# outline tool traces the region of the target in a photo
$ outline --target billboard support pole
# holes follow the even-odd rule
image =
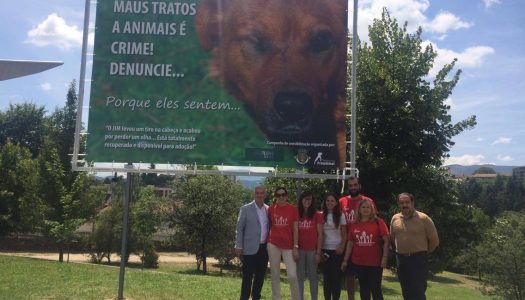
[[[132,183],[133,177],[133,173],[127,171],[126,182],[125,195],[124,199],[124,203],[123,224],[122,235],[121,258],[120,263],[119,284],[118,295],[117,300],[123,300],[124,283],[125,267],[127,259],[127,250],[129,227],[128,223],[129,219],[129,204],[131,201],[133,188]],[[132,168],[132,163],[126,165]]]
[[[357,101],[356,96],[356,75],[357,53],[357,43],[358,39],[357,26],[358,4],[358,0],[354,0],[353,15],[353,22],[352,45],[352,59],[351,86],[351,129],[350,160],[350,176],[356,176],[356,144],[357,140],[356,135],[356,105]]]
[[[81,57],[81,63],[79,83],[79,88],[76,120],[74,142],[73,148],[72,163],[73,170],[77,168],[78,159],[80,139],[80,134],[82,123],[82,119],[84,92],[85,84],[86,62],[88,42],[89,31],[90,9],[90,0],[85,0],[85,13],[84,17],[83,38]]]
[[[303,189],[302,191],[304,181],[303,178],[298,177],[297,179],[296,177],[296,202],[299,206],[300,196],[303,191]],[[296,169],[296,173],[300,173],[300,170],[298,169]],[[304,173],[304,167],[303,169],[303,175]]]

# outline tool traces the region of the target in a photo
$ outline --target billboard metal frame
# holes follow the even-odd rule
[[[344,169],[335,169],[322,174],[309,173],[306,169],[296,169],[295,172],[287,172],[288,169],[280,171],[278,165],[274,166],[272,170],[268,171],[269,167],[264,167],[262,172],[261,167],[243,166],[239,167],[240,170],[223,170],[222,166],[218,166],[219,170],[199,170],[195,164],[190,169],[187,165],[164,163],[156,164],[155,169],[151,169],[143,166],[149,162],[87,162],[84,158],[85,154],[80,153],[80,136],[87,134],[82,129],[82,118],[85,106],[84,105],[86,74],[86,59],[88,55],[88,44],[90,13],[90,8],[91,4],[96,4],[96,1],[85,0],[85,11],[81,60],[77,116],[74,141],[74,147],[72,157],[72,168],[74,171],[97,172],[153,173],[157,173],[177,175],[221,175],[244,176],[276,177],[283,178],[328,179],[344,180],[351,176],[358,176],[359,174],[356,164],[356,156],[355,152],[356,144],[356,77],[357,45],[357,12],[358,0],[354,0],[353,15],[353,23],[352,44],[351,51],[352,55],[351,78],[351,93],[350,114],[347,115],[347,120],[350,124],[350,128],[349,141],[347,141],[347,151],[350,150]]]

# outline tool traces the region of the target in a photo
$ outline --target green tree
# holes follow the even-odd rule
[[[37,156],[42,146],[46,130],[45,121],[45,109],[43,106],[39,107],[32,103],[24,103],[20,104],[10,104],[6,112],[0,112],[0,147],[6,144],[8,139],[10,139],[12,143],[21,145],[29,150],[34,158]]]
[[[475,174],[496,174],[496,171],[492,168],[484,166],[480,167],[472,173]]]
[[[506,177],[499,174],[493,181],[481,181],[474,179],[468,179],[459,184],[460,194],[460,201],[465,204],[474,205],[482,209],[486,214],[492,218],[505,211],[522,211],[525,207],[525,189],[523,181],[515,177]]]
[[[407,23],[400,27],[396,19],[392,19],[385,8],[380,20],[376,19],[369,28],[370,43],[360,43],[357,70],[357,97],[358,101],[357,112],[357,160],[364,187],[371,192],[377,201],[384,203],[391,200],[392,191],[403,190],[406,177],[417,177],[430,168],[440,168],[453,143],[452,138],[475,125],[475,115],[453,125],[448,107],[445,103],[458,81],[461,71],[457,70],[450,76],[455,64],[456,60],[445,66],[438,72],[432,83],[427,80],[437,54],[430,44],[423,49],[420,27],[414,34],[407,33]],[[415,187],[409,185],[410,191]]]
[[[68,89],[65,106],[54,111],[52,115],[48,119],[48,137],[50,141],[56,149],[65,173],[64,183],[68,189],[70,189],[78,173],[72,171],[71,160],[71,156],[73,152],[74,139],[75,133],[78,97],[76,91],[76,81],[72,80]]]
[[[131,211],[131,231],[134,237],[136,251],[138,252],[144,267],[158,267],[158,255],[155,250],[152,238],[154,234],[160,227],[162,220],[162,202],[155,194],[154,188],[150,186],[151,187],[139,188],[138,197],[134,202]]]
[[[288,192],[288,201],[293,204],[297,205],[297,200],[301,192],[308,191],[312,192],[314,197],[315,202],[318,209],[321,209],[321,204],[325,197],[328,193],[337,194],[339,193],[338,183],[334,180],[314,179],[281,178],[267,177],[265,183],[269,197],[268,201],[269,205],[273,203],[274,199],[273,193],[277,187],[285,187]]]
[[[463,242],[468,236],[469,219],[464,217],[462,212],[467,208],[459,203],[454,183],[441,166],[453,144],[453,137],[475,125],[475,115],[457,123],[452,123],[449,108],[445,103],[459,79],[461,70],[453,71],[456,60],[442,67],[431,82],[428,79],[437,54],[430,44],[423,48],[421,27],[414,33],[408,33],[406,22],[402,27],[384,9],[381,19],[376,19],[369,28],[369,43],[360,43],[357,67],[357,132],[356,143],[357,164],[363,188],[377,203],[381,214],[385,219],[389,218],[395,206],[395,194],[407,191],[416,195],[418,208],[430,215],[433,219],[443,240],[459,240],[458,243],[443,243],[434,254],[432,268],[434,272],[443,269],[454,252],[464,247]]]
[[[171,210],[170,221],[175,230],[174,240],[184,246],[188,252],[196,255],[197,261],[197,269],[200,270],[201,264],[203,272],[207,272],[206,257],[213,257],[215,253],[233,249],[235,226],[239,208],[252,194],[239,184],[223,176],[196,175],[182,178],[174,182],[175,193]]]
[[[476,179],[467,178],[467,179],[459,184],[459,192],[460,202],[469,205],[478,204],[480,200],[481,196],[483,192],[483,188]]]
[[[39,157],[40,171],[42,178],[40,185],[40,191],[47,206],[46,221],[47,226],[46,233],[50,235],[59,246],[59,261],[63,261],[64,246],[69,245],[74,238],[74,232],[78,226],[84,222],[91,214],[84,210],[80,209],[82,191],[85,191],[86,178],[78,178],[78,173],[72,171],[71,160],[71,155],[73,151],[74,135],[76,123],[77,103],[76,84],[73,80],[68,89],[66,102],[64,107],[55,111],[47,120],[47,135],[44,141]],[[87,213],[83,216],[82,212]]]
[[[485,211],[488,216],[493,217],[504,211],[506,204],[507,200],[507,196],[505,192],[505,181],[502,175],[498,175],[493,183],[487,185],[482,196],[480,205]]]
[[[37,188],[38,176],[36,160],[32,158],[30,151],[27,148],[11,143],[9,139],[0,149],[0,237],[10,233],[20,233],[33,231],[38,229],[42,222],[43,205],[38,193]]]
[[[481,282],[483,275],[480,262],[482,258],[478,246],[481,242],[488,228],[490,228],[492,224],[491,220],[483,211],[483,210],[474,206],[469,206],[471,213],[471,221],[472,225],[470,229],[475,232],[469,236],[467,247],[461,250],[460,254],[453,258],[449,270],[463,274],[476,275]]]
[[[38,157],[40,178],[39,185],[39,192],[46,206],[45,219],[46,226],[45,233],[52,237],[58,243],[59,251],[59,261],[63,262],[64,245],[64,240],[60,237],[60,233],[65,229],[64,217],[68,213],[64,206],[64,202],[71,199],[66,197],[66,191],[63,183],[64,179],[64,173],[56,149],[52,147],[50,143],[46,142]]]
[[[75,181],[71,192],[73,198],[78,199],[81,205],[78,208],[78,214],[89,221],[93,221],[100,210],[105,206],[108,195],[108,187],[98,183],[95,177],[89,175],[85,172],[80,172]]]
[[[515,176],[512,176],[508,181],[506,190],[507,196],[509,199],[509,204],[506,210],[516,211],[520,211],[525,209],[525,189],[524,182]]]
[[[100,264],[105,257],[108,263],[111,263],[111,257],[112,253],[119,250],[121,246],[122,228],[123,199],[124,197],[124,182],[122,181],[111,183],[111,197],[108,204],[99,210],[98,211],[94,220],[93,230],[88,240],[90,261]]]
[[[90,181],[86,177],[86,173],[75,177],[75,179],[68,188],[64,182],[66,176],[56,148],[53,147],[51,143],[45,142],[44,146],[38,158],[39,166],[39,172],[41,176],[39,184],[39,192],[46,207],[44,217],[45,225],[44,232],[52,238],[57,243],[59,250],[59,261],[63,262],[63,253],[67,249],[69,255],[69,246],[76,239],[75,230],[89,218],[93,213],[93,206],[99,205],[97,203],[81,202],[86,199],[86,193],[87,185]]]
[[[483,283],[486,288],[485,292],[502,296],[506,299],[522,300],[525,299],[525,212],[506,212],[499,216],[496,220],[493,227],[487,232],[482,243],[476,248],[480,255],[480,265],[482,271],[485,275]]]

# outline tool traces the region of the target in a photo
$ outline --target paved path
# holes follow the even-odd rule
[[[184,252],[159,252],[159,263],[183,263],[185,264],[196,263],[195,256]],[[56,261],[58,261],[58,253],[49,253],[27,252],[0,252],[0,255],[8,255],[26,257]],[[74,253],[69,255],[69,261],[74,262],[88,262],[89,258],[87,254]],[[131,262],[136,262],[140,263],[140,259],[139,256],[131,254],[130,259]],[[114,254],[111,256],[112,262],[119,262],[120,258],[118,255]],[[215,259],[211,258],[207,258],[208,263],[218,263]],[[67,255],[68,254],[64,253],[64,260],[67,260]]]

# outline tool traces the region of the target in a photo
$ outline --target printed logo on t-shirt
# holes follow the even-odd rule
[[[281,216],[280,217],[276,217],[275,220],[274,224],[272,225],[279,226],[288,226],[288,218],[285,218]]]
[[[347,221],[351,223],[354,223],[355,221],[355,210],[350,210],[347,214]]]
[[[356,242],[359,246],[370,246],[374,244],[373,239],[373,234],[367,235],[365,231],[361,231],[363,232],[360,234],[355,234]]]
[[[303,221],[299,221],[298,224],[299,228],[311,228],[313,224],[313,221],[311,220],[301,220]]]

